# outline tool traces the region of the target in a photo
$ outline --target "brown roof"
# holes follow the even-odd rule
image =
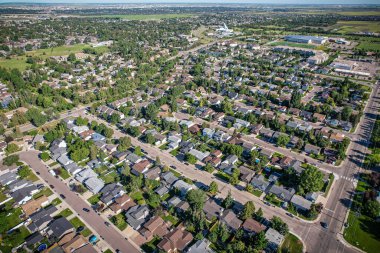
[[[192,126],[187,129],[193,134],[195,134],[199,132],[200,131],[200,127],[196,124]]]
[[[149,242],[155,236],[163,237],[167,234],[169,233],[169,225],[165,223],[165,221],[159,216],[153,216],[148,222],[144,224],[143,228],[139,231],[143,237],[144,236]]]
[[[83,236],[79,234],[79,235],[76,236],[71,240],[62,246],[62,247],[65,252],[66,253],[70,253],[75,250],[87,244],[87,242]]]
[[[236,214],[231,210],[226,210],[223,214],[221,218],[224,223],[229,227],[235,230],[236,230],[241,226],[242,222],[241,220],[237,218]]]
[[[71,232],[67,234],[66,234],[59,240],[58,245],[62,246],[63,245],[71,241],[75,236],[75,232]]]
[[[150,162],[147,160],[143,160],[133,165],[133,169],[138,172],[141,173],[150,165]]]
[[[261,223],[251,218],[248,218],[243,224],[242,226],[244,230],[248,231],[246,232],[260,233],[262,231],[266,230],[267,227]]]
[[[75,250],[75,253],[97,253],[97,252],[94,247],[90,244],[86,244],[85,246],[78,248],[80,249]]]
[[[157,245],[158,248],[163,250],[166,252],[172,252],[176,250],[181,251],[193,240],[193,237],[191,233],[185,230],[182,226],[179,226],[165,236],[163,240]]]
[[[42,204],[48,201],[48,198],[44,195],[36,199],[34,199],[30,201],[25,204],[24,203],[21,207],[26,215],[28,216],[32,214],[38,210],[40,209]]]
[[[115,199],[115,203],[122,205],[131,200],[131,199],[127,194],[123,194],[123,195]]]
[[[85,131],[81,133],[80,134],[81,137],[84,138],[88,138],[86,137],[90,136],[95,133],[94,130],[90,129],[90,130]]]

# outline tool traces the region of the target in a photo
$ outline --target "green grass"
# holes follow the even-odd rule
[[[278,42],[273,42],[268,45],[273,46],[285,46],[294,47],[310,49],[316,49],[316,46],[314,45],[302,43],[296,43],[284,41],[280,41]]]
[[[30,171],[29,175],[24,179],[34,182],[38,180],[39,180],[39,179],[33,171]]]
[[[340,11],[336,12],[335,13],[348,16],[380,16],[380,11]]]
[[[59,216],[67,217],[73,214],[73,212],[68,208],[65,209],[58,214],[58,216]]]
[[[170,171],[175,175],[173,176],[180,177],[181,177],[181,174],[177,171],[173,169],[170,169]]]
[[[325,198],[327,196],[329,192],[331,187],[334,180],[334,175],[332,174],[330,174],[328,182],[325,186],[324,189],[324,194]]]
[[[94,195],[87,199],[87,200],[91,205],[95,205],[96,204],[100,201],[100,196],[102,195],[98,194],[96,194]]]
[[[63,179],[64,179],[64,180],[69,178],[71,177],[70,173],[66,170],[62,168],[59,168],[60,172],[59,176]]]
[[[10,229],[15,226],[22,222],[20,215],[22,215],[22,210],[20,207],[13,209],[11,203],[9,202],[7,202],[5,206],[5,210],[0,213],[1,223],[0,230],[0,234],[3,234]]]
[[[86,228],[80,233],[85,237],[87,237],[91,235],[92,233],[92,231],[90,229]]]
[[[280,252],[285,253],[289,252],[294,253],[302,253],[303,251],[303,245],[301,241],[294,235],[290,233],[288,233],[285,237],[283,244],[281,245]]]
[[[179,219],[174,216],[173,216],[169,214],[169,215],[162,217],[164,221],[170,221],[173,226],[176,226],[178,224],[179,220]]]
[[[2,239],[2,243],[0,246],[0,251],[3,252],[11,252],[13,248],[18,246],[25,242],[25,238],[27,238],[30,234],[30,233],[25,226],[21,226],[21,227],[17,229],[10,234],[4,234]]]
[[[85,226],[83,222],[77,217],[74,217],[74,218],[70,220],[70,223],[76,228],[80,227],[81,226]]]
[[[380,22],[376,21],[338,21],[337,24],[338,28],[338,32],[343,34],[361,32],[373,32],[377,33],[380,32]]]
[[[34,199],[36,199],[44,195],[47,197],[51,196],[53,194],[52,190],[48,187],[46,187],[44,188],[34,195],[33,196]]]
[[[130,196],[133,200],[137,202],[137,201],[144,200],[144,198],[142,192],[138,191],[136,192],[135,192],[131,194],[130,195]]]
[[[358,49],[362,49],[368,51],[380,51],[380,42],[374,42],[366,41],[362,41],[357,47]]]
[[[149,15],[102,15],[91,16],[89,17],[93,17],[112,18],[134,20],[155,20],[173,18],[181,18],[190,17],[194,15],[192,14],[153,14]]]
[[[350,225],[345,229],[344,233],[344,237],[346,241],[355,246],[369,253],[373,253],[377,252],[380,247],[380,235],[379,224],[368,217],[364,215],[356,216],[354,212],[350,211],[349,216],[347,222]]]
[[[117,228],[118,226],[118,229],[122,231],[126,229],[128,226],[128,225],[125,220],[124,214],[122,213],[120,213],[114,216],[115,217],[110,218],[110,220]],[[120,222],[116,222],[116,217],[118,218],[117,220],[121,221]]]
[[[6,200],[7,199],[9,198],[4,194],[1,192],[0,193],[0,203]]]
[[[0,67],[9,68],[9,69],[16,68],[22,71],[24,70],[29,66],[31,66],[31,64],[26,63],[27,56],[38,57],[42,59],[46,59],[52,56],[62,56],[67,55],[71,53],[75,53],[82,52],[84,48],[89,48],[90,46],[86,44],[75,44],[77,45],[56,47],[45,49],[40,49],[33,51],[27,52],[22,56],[17,56],[10,59],[0,58]],[[104,51],[106,47],[98,47],[93,49],[100,52]]]
[[[50,203],[55,206],[56,206],[62,203],[62,200],[60,198],[56,198]]]
[[[106,249],[108,250],[104,251],[104,253],[113,253],[110,249]]]
[[[152,253],[157,251],[157,247],[158,243],[162,240],[160,238],[156,237],[155,238],[148,242],[142,245],[141,248],[144,252],[148,253]]]
[[[118,174],[115,172],[117,171],[113,171],[111,172],[106,175],[100,176],[100,177],[104,182],[106,184],[112,183],[118,180]]]

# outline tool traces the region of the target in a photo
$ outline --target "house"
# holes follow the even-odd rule
[[[123,194],[115,199],[113,203],[109,206],[112,211],[116,214],[118,214],[123,210],[127,211],[130,207],[135,206],[135,204],[133,200],[126,194]]]
[[[196,133],[200,132],[201,129],[200,129],[199,125],[195,124],[190,127],[188,129],[191,134],[198,134]]]
[[[301,196],[295,194],[291,199],[291,201],[290,201],[292,204],[297,210],[306,211],[310,210],[312,203],[312,202],[308,200]]]
[[[321,148],[311,144],[305,144],[304,149],[305,152],[309,154],[313,154],[316,155],[320,154],[321,150]]]
[[[87,244],[88,244],[88,241],[80,234],[78,234],[68,242],[62,245],[61,247],[64,251],[66,253],[77,252],[76,250],[81,248]]]
[[[45,239],[46,238],[42,236],[40,232],[39,233],[38,231],[30,235],[26,238],[25,239],[26,246],[31,247],[29,246],[33,246],[41,242],[41,241]]]
[[[154,192],[160,196],[161,197],[168,193],[169,193],[169,188],[165,185],[161,184],[163,185],[160,185],[160,186],[156,188]]]
[[[131,153],[127,155],[125,159],[127,160],[125,161],[127,161],[134,164],[139,163],[142,159],[142,158],[134,153]]]
[[[53,220],[52,216],[57,210],[57,208],[53,205],[49,205],[48,207],[41,209],[38,211],[28,216],[31,222],[31,223],[27,226],[30,231],[33,232],[44,229],[48,224],[49,222]]]
[[[201,239],[203,240],[199,240],[189,248],[188,249],[186,252],[187,253],[214,253],[214,251],[208,246],[210,246],[210,242],[205,238]]]
[[[67,165],[63,166],[70,174],[75,175],[83,169],[79,167],[77,163],[73,162]]]
[[[198,159],[196,160],[202,161],[208,156],[209,156],[210,153],[208,151],[204,152],[202,152],[200,151],[195,149],[191,149],[188,153],[196,157]]]
[[[19,178],[19,176],[16,171],[10,171],[5,173],[0,176],[0,184],[3,186],[5,186],[10,184],[15,181]]]
[[[248,126],[249,128],[250,123],[244,120],[238,119],[238,117],[235,121],[235,123],[233,125],[234,128],[239,129],[243,127],[247,128]]]
[[[152,240],[154,237],[158,237],[162,238],[167,234],[169,233],[169,225],[159,216],[154,216],[148,221],[147,221],[139,231],[142,236],[148,241]]]
[[[36,199],[33,199],[29,201],[22,205],[21,206],[22,209],[25,215],[28,216],[34,213],[43,207],[49,204],[49,202],[48,198],[44,195]]]
[[[134,230],[137,230],[141,228],[142,224],[143,224],[147,221],[149,214],[149,208],[145,205],[137,205],[132,207],[131,207],[125,214],[127,222]]]
[[[10,193],[11,197],[15,200],[14,201],[20,205],[24,204],[30,200],[32,199],[33,195],[39,191],[35,185],[31,185],[22,188]]]
[[[185,154],[191,151],[195,146],[195,144],[191,142],[187,141],[182,141],[180,144],[180,152],[184,154]]]
[[[300,139],[296,136],[292,136],[290,139],[289,144],[288,142],[287,147],[291,148],[295,148],[299,142]]]
[[[184,251],[184,250],[189,243],[193,240],[193,237],[191,233],[185,230],[185,228],[181,225],[180,225],[172,231],[166,235],[165,235],[163,239],[157,246],[159,249],[165,252],[170,253],[179,252]]]
[[[284,239],[284,236],[282,235],[277,231],[271,228],[269,228],[265,234],[265,238],[267,239],[268,243],[267,247],[272,250],[277,250],[279,246],[281,246],[282,243]]]
[[[160,180],[161,168],[157,166],[156,167],[149,169],[144,174],[144,178],[152,180]]]
[[[203,212],[204,212],[207,219],[207,220],[212,221],[213,221],[214,218],[218,218],[222,215],[224,210],[221,206],[216,203],[214,199],[210,198],[205,202],[205,203],[203,207]]]
[[[274,133],[274,131],[266,128],[262,128],[260,131],[260,136],[262,136],[265,140],[270,141],[272,140],[272,137]]]
[[[132,168],[131,173],[137,176],[139,176],[141,174],[142,174],[146,173],[151,165],[152,164],[148,161],[150,160],[143,160],[133,165]]]
[[[316,192],[310,192],[306,194],[305,197],[305,198],[313,203],[315,203],[318,198],[320,194]]]
[[[287,127],[290,129],[294,130],[298,128],[299,124],[297,122],[289,120],[286,124],[286,128]]]
[[[228,228],[234,231],[238,230],[243,222],[239,219],[238,219],[236,215],[232,210],[228,209],[229,210],[224,211],[221,217],[220,216],[220,221],[224,223]]]
[[[263,175],[259,175],[255,176],[252,180],[251,183],[253,186],[254,187],[264,192],[266,191],[266,190],[269,186],[269,182],[265,180]]]
[[[261,149],[259,153],[261,156],[265,156],[269,159],[273,156],[273,152],[269,150],[265,149]]]
[[[279,161],[279,165],[283,168],[288,168],[291,164],[293,160],[292,158],[285,156]]]
[[[326,118],[326,115],[325,115],[318,113],[314,113],[313,115],[313,119],[317,120],[319,122],[324,122]]]
[[[202,135],[205,136],[209,137],[207,138],[212,138],[215,132],[215,130],[210,128],[204,128],[202,131]]]
[[[18,180],[14,181],[7,186],[10,192],[13,192],[25,187],[28,187],[34,184],[31,181],[23,179],[20,180]]]
[[[230,155],[222,162],[228,164],[233,165],[237,162],[238,162],[239,159],[238,158],[236,155]]]
[[[302,162],[298,160],[293,160],[289,167],[294,169],[298,175],[300,175],[304,169],[302,166]]]
[[[88,188],[93,194],[97,194],[104,186],[104,181],[96,177],[92,177],[85,179],[85,181],[83,183],[87,189]]]
[[[249,183],[252,179],[255,174],[256,173],[252,170],[244,166],[240,166],[238,169],[240,172],[240,177],[241,181],[246,182],[244,183]]]
[[[60,217],[58,218],[53,220],[49,225],[47,233],[50,237],[58,239],[62,237],[64,235],[73,231],[74,231],[74,228],[72,224],[64,217]]]
[[[183,197],[184,196],[188,193],[187,192],[193,189],[193,186],[187,183],[182,180],[177,180],[173,185],[173,187],[177,189],[177,191],[178,189],[180,193]]]
[[[181,136],[173,135],[172,135],[168,137],[168,143],[169,141],[168,147],[171,149],[179,148],[178,147],[182,139]]]
[[[257,234],[261,232],[266,230],[267,228],[265,225],[251,218],[247,218],[242,225],[243,230],[249,234]]]
[[[345,137],[345,135],[341,133],[337,132],[333,132],[330,136],[330,138],[331,142],[335,143],[339,143],[343,141]]]
[[[108,206],[110,204],[118,197],[123,195],[125,193],[122,185],[115,183],[111,183],[106,185],[100,190],[101,195],[100,199],[104,204]]]
[[[168,171],[161,174],[161,176],[162,180],[168,185],[170,186],[174,184],[178,179],[179,178],[175,176],[171,171]]]
[[[256,125],[252,125],[250,126],[251,132],[251,133],[256,135],[260,133],[260,131],[263,127],[263,125],[261,124],[254,124]]]
[[[294,194],[295,194],[295,190],[293,188],[287,189],[282,186],[278,186],[274,184],[272,185],[271,185],[268,191],[268,192],[273,194],[275,195],[279,198],[286,202],[289,202]]]
[[[66,166],[73,162],[66,154],[64,154],[60,156],[59,157],[57,160],[62,166]]]

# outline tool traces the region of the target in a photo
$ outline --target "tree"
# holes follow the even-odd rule
[[[11,143],[7,145],[6,150],[7,154],[15,153],[15,152],[19,151],[19,149],[18,145],[14,144],[15,143]]]
[[[230,184],[234,185],[238,184],[240,180],[239,179],[240,174],[240,170],[236,168],[233,168],[232,173],[232,174],[229,179]]]
[[[203,170],[207,171],[208,173],[212,173],[214,171],[214,167],[209,163],[207,163],[203,168]]]
[[[290,101],[290,107],[299,108],[302,106],[301,100],[302,98],[302,94],[296,90],[292,93],[292,95]]]
[[[195,189],[191,190],[187,193],[186,198],[189,203],[191,208],[196,212],[200,211],[204,208],[203,207],[206,200],[206,196],[205,192],[199,189]]]
[[[87,126],[89,121],[88,120],[87,118],[83,118],[79,116],[79,117],[76,118],[75,123],[76,125],[81,126]]]
[[[279,232],[280,234],[285,235],[289,232],[289,230],[288,226],[284,221],[283,223],[282,219],[276,216],[273,216],[271,220],[271,227]]]
[[[231,195],[231,191],[229,191],[227,196],[224,200],[222,204],[225,209],[229,209],[231,206],[232,208],[232,206],[234,202],[234,200]]]
[[[18,174],[21,178],[25,178],[29,176],[31,174],[31,170],[30,168],[26,166],[21,166],[23,167],[19,168],[17,174],[18,172]]]
[[[257,252],[261,252],[262,250],[266,248],[268,242],[265,236],[265,234],[263,231],[259,233],[254,237],[254,248],[255,248]]]
[[[46,115],[42,114],[39,110],[35,108],[32,108],[28,110],[26,114],[27,119],[34,125],[36,126],[40,126],[46,123],[47,119],[48,119]],[[49,105],[46,105],[46,107],[49,107]]]
[[[255,211],[255,207],[253,202],[252,201],[248,201],[244,206],[241,216],[242,219],[245,220],[249,218],[252,218]]]
[[[214,181],[213,180],[210,184],[209,189],[208,189],[211,194],[216,194],[218,191],[218,184]]]
[[[367,215],[373,218],[375,218],[379,216],[380,210],[380,205],[378,201],[374,200],[369,200],[364,207],[364,210]]]
[[[114,133],[113,129],[109,128],[105,128],[103,133],[106,138],[111,138],[112,137]]]
[[[67,61],[72,62],[76,61],[76,57],[74,53],[70,53],[67,58]]]
[[[16,164],[19,160],[19,156],[17,155],[11,155],[9,156],[8,156],[3,159],[3,163],[4,165],[11,166],[12,164]]]
[[[288,135],[282,134],[277,138],[277,140],[276,144],[281,147],[282,147],[286,146],[289,142],[290,141],[290,137]]]
[[[256,213],[256,217],[260,218],[260,220],[263,216],[263,212],[261,206]]]
[[[303,170],[300,176],[299,191],[302,193],[316,192],[321,190],[322,189],[324,184],[323,177],[323,173],[315,167],[313,166],[309,166],[304,170]]]
[[[136,146],[134,150],[134,153],[139,156],[142,156],[143,154],[141,150],[141,147],[140,146]]]
[[[146,142],[150,144],[156,143],[155,142],[155,137],[150,133],[146,135],[145,138]]]
[[[195,164],[197,162],[197,158],[193,155],[189,153],[188,152],[185,156],[185,160],[189,163],[191,164]]]
[[[149,104],[144,110],[145,111],[143,111],[146,118],[152,121],[156,119],[158,112],[158,107],[153,103]]]
[[[131,138],[127,136],[124,136],[119,139],[118,151],[126,151],[131,145]]]

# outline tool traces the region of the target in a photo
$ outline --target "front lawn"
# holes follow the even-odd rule
[[[119,213],[121,214],[118,214],[110,218],[110,221],[117,227],[122,231],[127,228],[128,224],[126,223],[125,218],[123,213]]]
[[[99,194],[96,194],[87,199],[87,200],[91,205],[95,205],[96,204],[100,201],[100,196],[102,196],[98,193]]]
[[[75,217],[69,221],[76,229],[81,226],[85,227],[83,226],[85,226],[83,222],[77,217]]]
[[[53,194],[52,190],[48,187],[46,187],[44,188],[37,193],[33,195],[33,199],[36,199],[44,195],[47,197],[51,196]]]
[[[62,200],[60,198],[56,198],[50,203],[55,206],[56,206],[62,203]]]
[[[73,214],[73,212],[68,208],[65,209],[58,214],[58,216],[59,216],[67,217]]]
[[[379,251],[380,245],[380,236],[379,223],[378,223],[365,215],[361,215],[357,216],[355,212],[350,211],[349,216],[347,221],[348,227],[344,231],[344,237],[346,241],[355,246],[369,253],[374,253]]]
[[[290,233],[288,233],[285,237],[284,241],[281,246],[280,251],[281,253],[285,253],[289,252],[294,253],[302,253],[303,251],[303,245],[301,241],[294,235]]]
[[[67,170],[60,168],[59,169],[59,175],[62,179],[66,180],[65,179],[71,178],[69,177],[71,176]]]
[[[116,171],[112,171],[110,172],[109,172],[105,175],[99,177],[105,182],[103,183],[107,184],[112,183],[118,180],[118,173],[117,175]]]
[[[141,248],[144,252],[148,253],[152,253],[157,251],[157,247],[158,243],[162,240],[160,238],[156,237],[154,238],[150,241],[142,245]]]

